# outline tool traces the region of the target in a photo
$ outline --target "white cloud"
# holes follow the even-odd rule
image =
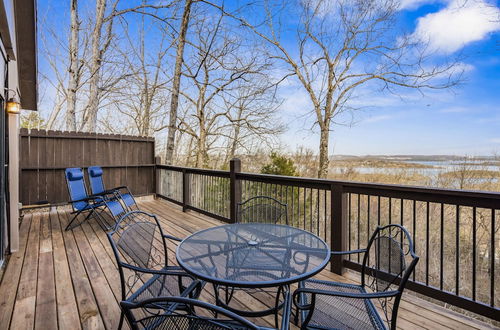
[[[411,9],[416,9],[420,7],[425,4],[438,2],[442,2],[438,0],[401,0],[400,3],[400,7],[398,7],[402,10],[407,9],[413,10]]]
[[[309,96],[303,89],[297,88],[288,88],[290,89],[284,90],[280,93],[280,97],[282,97],[284,101],[281,107],[286,113],[290,114],[299,115],[303,115],[312,110],[312,104]]]
[[[490,142],[497,144],[500,144],[500,138],[494,138],[490,139]]]
[[[485,38],[491,33],[500,30],[500,9],[494,5],[482,0],[454,0],[449,3],[447,7],[440,11],[432,13],[418,19],[417,27],[413,35],[423,41],[428,41],[430,50],[446,54],[450,54],[460,49],[466,45],[472,42],[481,40]]]

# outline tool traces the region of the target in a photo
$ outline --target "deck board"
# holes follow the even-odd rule
[[[25,215],[20,227],[20,251],[11,256],[0,285],[0,329],[117,329],[120,312],[118,303],[121,297],[119,276],[114,256],[106,235],[95,221],[87,222],[71,231],[65,232],[64,228],[70,218],[69,212],[62,209],[50,212]],[[401,304],[398,322],[398,329],[472,329],[493,328],[487,324],[451,311],[416,297],[405,294]],[[221,224],[219,221],[194,212],[184,212],[177,206],[162,200],[141,202],[141,209],[157,215],[165,232],[173,236],[184,237],[196,231]],[[238,294],[234,299],[235,307],[265,308],[272,300],[271,294],[261,292],[250,296]],[[350,282],[356,281],[355,276],[342,277],[325,270],[316,276],[323,279]],[[207,284],[200,298],[213,303],[214,297],[213,288]],[[272,316],[252,320],[260,325],[273,326],[274,320]],[[176,243],[168,244],[169,262],[176,264],[175,255]]]

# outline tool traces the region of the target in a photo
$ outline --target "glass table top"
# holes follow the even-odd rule
[[[300,229],[284,225],[249,223],[243,224],[232,224],[209,228],[195,233],[183,240],[178,247],[176,256],[179,263],[186,271],[194,276],[213,283],[239,287],[267,287],[278,286],[293,283],[312,276],[323,269],[329,261],[330,255],[330,250],[328,246],[322,239],[311,233]]]

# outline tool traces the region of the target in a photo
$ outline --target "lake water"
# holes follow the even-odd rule
[[[447,172],[463,169],[463,160],[431,161],[409,161],[397,161],[399,162],[403,162],[411,164],[418,164],[428,166],[433,166],[428,168],[410,167],[405,168],[397,167],[352,167],[357,172],[363,174],[388,173],[393,174],[414,173],[432,177]],[[469,160],[467,167],[474,170],[482,170],[500,172],[500,166],[486,165],[482,165],[482,161]],[[331,169],[337,173],[343,173],[348,167],[335,167]]]

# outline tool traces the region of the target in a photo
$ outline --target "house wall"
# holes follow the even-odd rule
[[[19,115],[6,113],[5,104],[10,97],[22,98],[19,87],[20,77],[18,68],[33,68],[33,63],[36,63],[36,56],[31,49],[28,53],[24,50],[18,48],[18,36],[24,43],[34,37],[36,24],[33,10],[28,10],[36,7],[36,0],[0,0],[0,118],[0,200],[0,265],[3,260],[6,252],[14,252],[18,250],[19,206]],[[20,33],[16,28],[16,22],[18,27],[21,25],[31,31]],[[31,61],[22,60],[19,64],[19,58],[31,59]],[[32,88],[36,88],[36,80]],[[32,41],[30,46],[35,46]],[[36,47],[28,47],[32,49]]]
[[[5,101],[3,92],[5,87],[7,71],[7,55],[3,43],[0,37],[0,133],[1,131],[0,138],[0,267],[3,263],[3,261],[8,242],[8,227],[7,218],[8,220],[7,187],[6,168],[5,166],[7,158],[6,137],[6,123],[8,119],[5,111],[4,102]]]

